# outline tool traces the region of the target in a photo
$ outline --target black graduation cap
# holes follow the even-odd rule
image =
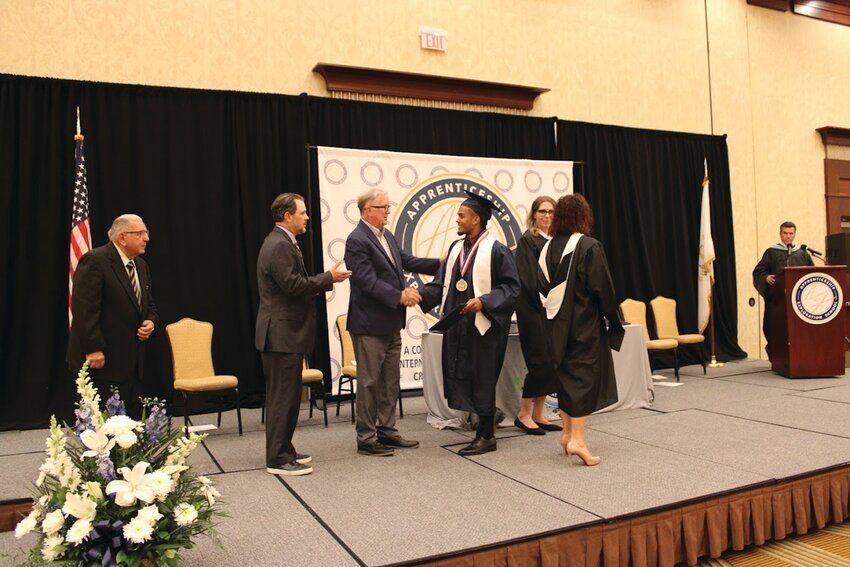
[[[498,206],[486,198],[466,190],[468,198],[461,203],[462,206],[465,206],[473,210],[481,219],[482,227],[492,217],[492,211],[501,212]]]

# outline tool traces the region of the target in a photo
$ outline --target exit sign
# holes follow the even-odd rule
[[[421,26],[419,27],[420,43],[421,49],[426,49],[440,51],[446,51],[448,34],[447,30]]]

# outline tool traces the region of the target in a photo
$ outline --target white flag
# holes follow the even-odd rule
[[[714,279],[713,263],[715,259],[715,250],[711,233],[711,223],[709,189],[710,183],[708,177],[706,164],[706,174],[703,182],[700,224],[698,280],[698,326],[700,334],[704,331],[708,324],[711,310],[712,290]]]

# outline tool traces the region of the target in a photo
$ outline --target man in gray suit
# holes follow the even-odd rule
[[[345,281],[351,272],[339,269],[341,262],[337,262],[329,271],[309,277],[295,236],[305,232],[308,218],[303,197],[292,193],[284,193],[277,196],[270,207],[276,226],[265,239],[258,256],[257,273],[259,304],[256,327],[255,346],[261,353],[266,385],[266,449],[267,473],[294,476],[310,474],[313,468],[307,465],[313,460],[309,455],[297,453],[292,443],[292,438],[299,414],[302,368],[304,356],[314,350],[316,327],[315,299],[322,292],[330,291],[335,283]]]

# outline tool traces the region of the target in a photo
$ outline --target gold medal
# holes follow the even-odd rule
[[[456,283],[456,290],[460,292],[465,292],[468,288],[468,283],[463,279],[459,279]]]

